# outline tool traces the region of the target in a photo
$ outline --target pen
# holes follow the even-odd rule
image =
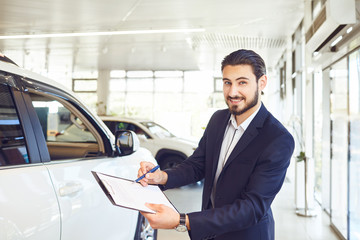
[[[145,177],[147,173],[152,173],[156,171],[159,167],[159,165],[156,166],[150,170],[146,173],[141,176],[137,179],[136,178],[135,182],[138,182]]]

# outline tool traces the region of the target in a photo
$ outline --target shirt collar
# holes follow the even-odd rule
[[[242,123],[238,126],[237,125],[236,119],[234,115],[232,113],[230,118],[229,120],[229,124],[230,124],[236,129],[242,128],[243,130],[244,131],[245,131],[260,109],[261,105],[260,105],[256,111],[252,114]]]

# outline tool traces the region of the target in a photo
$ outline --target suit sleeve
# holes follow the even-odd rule
[[[289,133],[284,133],[276,138],[265,148],[258,161],[240,197],[231,204],[225,205],[221,207],[188,214],[191,230],[190,235],[192,239],[204,239],[213,238],[224,233],[243,230],[256,224],[265,217],[268,211],[272,202],[276,195],[280,190],[283,183],[294,147],[294,141],[292,137]],[[236,186],[229,184],[229,189]]]

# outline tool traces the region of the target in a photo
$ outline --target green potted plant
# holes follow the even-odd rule
[[[307,159],[305,152],[304,151],[300,151],[298,155],[296,157],[297,162],[306,161],[306,157]]]

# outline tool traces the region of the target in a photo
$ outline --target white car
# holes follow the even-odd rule
[[[141,145],[149,150],[158,162],[161,169],[164,169],[172,167],[184,160],[193,153],[197,146],[197,143],[193,141],[176,137],[166,129],[153,121],[137,119],[116,117],[112,116],[99,116],[113,133],[119,130],[132,130],[138,135]]]
[[[103,122],[94,115],[69,91],[64,90],[64,87],[46,78],[20,68],[0,54],[0,200],[0,240],[72,240],[76,239],[97,240],[105,240],[156,239],[156,233],[138,211],[113,206],[96,181],[91,171],[104,173],[130,179],[136,179],[140,161],[156,162],[150,152],[144,148],[137,148],[138,139],[136,135],[129,131],[118,132],[115,138]]]

